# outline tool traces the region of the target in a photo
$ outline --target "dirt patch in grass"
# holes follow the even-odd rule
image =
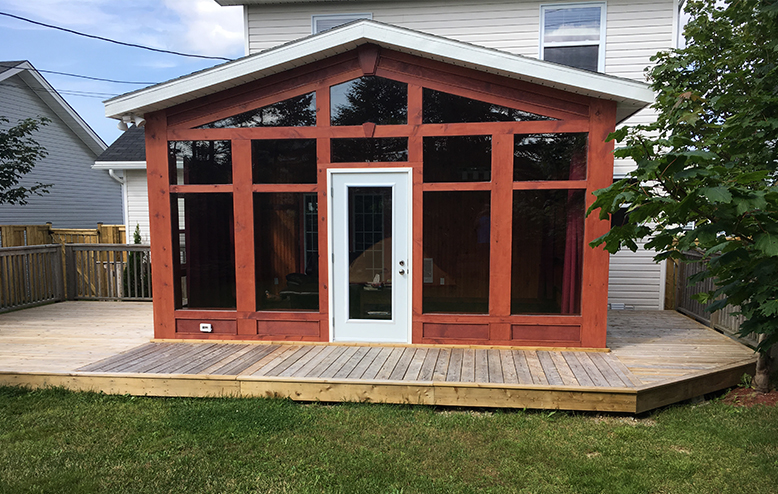
[[[734,406],[749,407],[757,405],[776,406],[778,403],[778,390],[775,389],[768,393],[760,393],[750,388],[734,388],[723,398],[723,402]]]

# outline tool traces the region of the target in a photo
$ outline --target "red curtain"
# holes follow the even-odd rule
[[[583,191],[577,190],[569,190],[567,201],[567,218],[562,290],[562,304],[561,313],[566,314],[579,314],[582,283],[582,260],[584,237],[584,211],[582,197]],[[570,170],[570,180],[586,180],[586,149],[572,156]]]

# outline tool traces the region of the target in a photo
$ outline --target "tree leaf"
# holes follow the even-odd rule
[[[762,233],[764,234],[757,235],[755,239],[755,248],[764,254],[768,256],[778,256],[778,235],[772,235],[769,233]]]
[[[720,186],[714,187],[703,187],[699,189],[699,194],[703,196],[712,203],[727,203],[732,201],[732,195],[730,191],[726,187]]]

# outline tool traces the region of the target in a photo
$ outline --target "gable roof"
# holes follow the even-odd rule
[[[558,64],[496,50],[370,20],[358,20],[332,29],[172,80],[112,98],[104,102],[106,114],[108,118],[137,117],[250,82],[318,60],[352,50],[363,44],[371,43],[389,49],[540,85],[598,98],[615,101],[617,105],[617,121],[622,121],[654,101],[654,95],[647,84],[632,80],[573,68]]]
[[[52,112],[60,118],[88,148],[98,156],[107,147],[105,143],[83,119],[28,61],[16,61],[6,62],[0,61],[0,83],[16,75],[23,82],[50,108]]]
[[[143,127],[138,127],[133,125],[120,135],[95,161],[93,168],[100,169],[140,169],[145,168],[146,164],[145,141],[145,133]]]

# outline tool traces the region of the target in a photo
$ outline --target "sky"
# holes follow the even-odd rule
[[[244,55],[242,7],[222,7],[212,0],[0,0],[0,12],[11,14],[89,34],[162,49],[194,54],[237,58]],[[35,25],[0,15],[0,61],[29,61],[36,69],[71,73],[106,79],[152,83],[162,82],[218,64],[223,61],[191,58],[153,52],[114,44]],[[105,118],[103,100],[144,87],[149,84],[119,84],[74,78],[43,72],[43,76],[109,146],[121,133],[116,120]]]

